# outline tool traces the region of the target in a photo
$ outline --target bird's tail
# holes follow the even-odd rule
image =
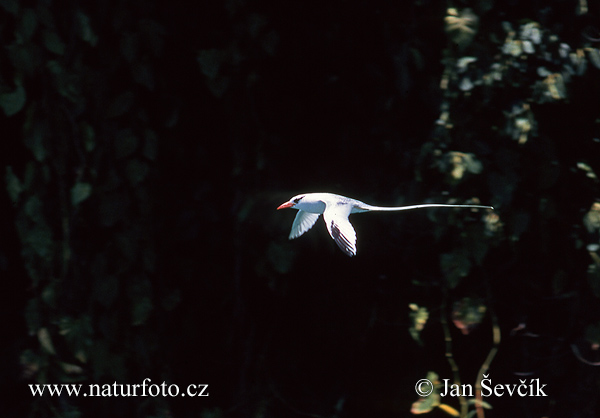
[[[445,204],[422,204],[405,206],[395,207],[383,207],[364,204],[356,207],[355,212],[358,213],[372,211],[401,211],[418,209],[435,208],[468,208],[485,209],[489,209],[494,210],[493,206],[475,205]]]

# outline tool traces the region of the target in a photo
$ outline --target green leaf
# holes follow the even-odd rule
[[[410,314],[412,325],[409,330],[411,336],[419,345],[423,344],[420,338],[420,333],[423,329],[428,320],[429,316],[428,311],[426,307],[420,307],[416,304],[412,303],[408,305],[412,312]]]
[[[29,198],[25,204],[24,209],[26,215],[33,221],[37,223],[43,222],[42,209],[42,204],[39,198],[34,195]]]
[[[27,128],[25,135],[24,142],[28,149],[31,150],[34,156],[37,161],[41,162],[45,159],[46,155],[46,149],[44,145],[44,132],[45,130],[43,124],[35,121],[28,130]]]
[[[411,413],[416,415],[419,414],[423,414],[427,413],[431,411],[440,404],[440,394],[434,393],[426,397],[419,399],[413,403],[411,409]]]
[[[88,198],[91,194],[92,190],[92,186],[88,183],[78,182],[72,187],[71,192],[71,202],[73,206],[76,206]]]
[[[58,55],[63,55],[65,51],[65,45],[62,41],[57,33],[52,31],[47,30],[44,31],[42,36],[44,45],[47,50]]]
[[[25,8],[22,13],[22,16],[18,27],[16,31],[16,34],[20,42],[25,42],[30,40],[35,32],[37,25],[37,20],[36,15],[33,9],[29,8]]]
[[[87,152],[90,152],[94,150],[96,145],[95,140],[95,132],[93,127],[87,123],[82,122],[80,127],[83,137],[84,147]]]
[[[16,203],[20,194],[22,191],[22,185],[20,181],[13,171],[11,166],[7,166],[6,171],[6,176],[7,190],[12,203]]]
[[[16,88],[14,91],[0,94],[0,106],[3,110],[6,116],[12,116],[20,111],[24,106],[26,102],[26,94],[25,90],[21,84],[18,81],[16,84]]]
[[[79,25],[79,30],[81,39],[93,46],[97,46],[96,45],[98,41],[98,36],[94,32],[90,25],[90,20],[88,16],[79,10],[77,13],[77,21]]]
[[[41,296],[43,301],[49,306],[53,308],[57,307],[56,306],[56,287],[53,282],[46,286],[42,292]]]
[[[52,257],[54,247],[54,243],[51,229],[46,225],[41,223],[35,225],[28,233],[25,240],[26,245],[30,246],[39,257],[45,260],[50,260]]]

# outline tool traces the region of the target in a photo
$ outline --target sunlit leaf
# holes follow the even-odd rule
[[[56,353],[52,340],[50,333],[47,328],[43,327],[39,329],[38,328],[37,334],[38,340],[43,349],[47,352],[51,354],[56,354]]]
[[[479,174],[482,170],[483,167],[481,162],[471,153],[466,153],[455,151],[450,151],[444,155],[443,159],[440,160],[438,165],[441,171],[447,173],[450,179],[454,183],[456,183],[463,179],[466,173]]]
[[[409,330],[412,338],[422,346],[422,342],[420,338],[420,333],[424,328],[424,327],[427,322],[429,315],[428,311],[426,307],[420,307],[416,304],[409,304],[409,307],[411,310],[410,316],[412,321],[412,324]]]
[[[438,405],[438,408],[450,415],[456,417],[460,416],[460,415],[459,411],[452,407],[446,404],[442,404]]]
[[[577,168],[585,172],[586,173],[586,177],[596,180],[598,180],[598,178],[593,169],[587,164],[582,162],[578,162],[577,164]]]
[[[583,219],[583,223],[589,233],[593,233],[600,230],[600,202],[596,202],[592,204],[592,205],[589,211],[584,215]]]
[[[61,362],[59,362],[61,368],[65,373],[70,374],[79,374],[83,373],[83,368],[77,365],[69,363]]]
[[[438,406],[440,402],[439,398],[439,394],[433,393],[426,397],[419,399],[412,404],[410,412],[415,415],[428,413],[432,411],[436,407]]]
[[[421,414],[428,413],[436,407],[440,405],[439,384],[440,383],[438,374],[432,371],[428,371],[426,378],[433,386],[433,390],[427,397],[422,397],[412,404],[411,411],[412,414]],[[430,386],[428,382],[426,386]]]
[[[462,49],[469,45],[478,30],[479,19],[469,7],[460,11],[454,8],[449,8],[447,11],[447,15],[445,18],[445,30],[452,42]]]

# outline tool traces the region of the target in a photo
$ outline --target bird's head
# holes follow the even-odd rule
[[[292,208],[296,206],[298,204],[304,199],[306,195],[305,194],[301,194],[291,198],[289,201],[282,204],[278,207],[277,206],[277,210],[288,208]]]

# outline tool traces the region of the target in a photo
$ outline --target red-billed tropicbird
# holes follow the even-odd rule
[[[427,208],[437,208],[441,207],[452,208],[467,208],[494,209],[490,206],[446,204],[423,204],[395,207],[385,207],[373,206],[352,198],[330,193],[308,193],[295,196],[287,202],[280,205],[277,209],[292,208],[299,210],[295,218],[290,232],[289,239],[297,238],[310,229],[316,222],[321,213],[329,233],[341,250],[349,256],[356,256],[356,233],[349,220],[349,214],[373,211],[400,211]]]

